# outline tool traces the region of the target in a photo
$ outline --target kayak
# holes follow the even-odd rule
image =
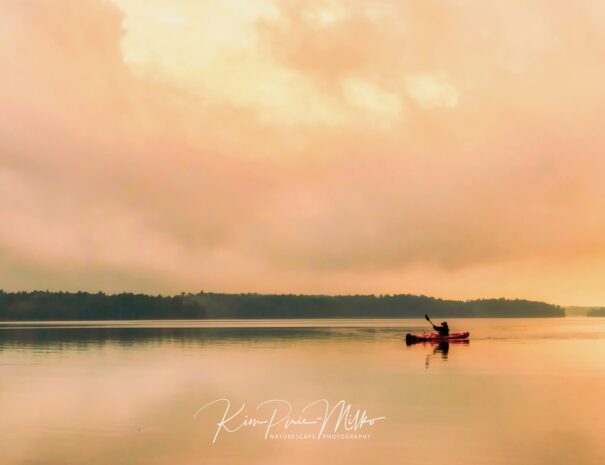
[[[455,341],[468,340],[470,336],[470,332],[465,332],[461,333],[452,333],[447,336],[442,336],[438,334],[432,333],[433,334],[426,333],[417,335],[408,333],[406,336],[406,343],[411,344],[421,342],[433,342],[437,343]]]
[[[437,343],[455,341],[459,341],[468,340],[470,336],[470,332],[463,332],[461,333],[452,333],[447,336],[442,336],[438,334],[432,333],[433,334],[426,333],[417,335],[408,333],[406,336],[406,344],[412,344],[422,342],[432,342]]]

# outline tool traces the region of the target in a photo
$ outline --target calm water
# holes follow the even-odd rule
[[[405,333],[427,329],[423,320],[323,320],[232,322],[171,322],[61,323],[41,325],[0,324],[0,464],[192,465],[197,464],[450,464],[604,464],[605,458],[605,319],[572,318],[566,319],[478,319],[449,321],[452,329],[472,331],[470,344],[406,346],[401,340]],[[254,408],[265,400],[289,401],[294,419],[308,403],[324,398],[331,409],[342,399],[371,418],[386,417],[356,431],[360,437],[302,438],[317,432],[317,425],[276,426],[273,432],[302,433],[295,437],[266,438],[264,425],[245,427],[233,433],[222,431],[213,445],[213,437],[225,409],[223,403],[214,404],[194,415],[205,404],[221,397],[232,400],[232,414],[245,402],[241,417],[263,417],[275,406],[286,408],[285,402]],[[322,403],[305,411],[313,418],[321,418]]]

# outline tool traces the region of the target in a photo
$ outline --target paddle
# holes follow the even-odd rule
[[[425,314],[425,318],[433,327],[434,325],[427,314]]]

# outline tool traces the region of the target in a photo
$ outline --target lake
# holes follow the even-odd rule
[[[453,331],[470,330],[471,342],[444,345],[419,344],[407,347],[403,340],[405,333],[428,330],[425,320],[305,320],[0,323],[0,464],[181,465],[205,464],[441,464],[605,464],[605,318],[562,318],[558,319],[461,319],[448,321]]]

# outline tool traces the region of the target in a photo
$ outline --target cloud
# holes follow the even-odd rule
[[[544,1],[501,3],[470,1],[391,2],[386,0],[277,2],[266,0],[197,3],[135,0],[58,2],[8,0],[0,8],[0,52],[7,71],[0,75],[0,210],[0,276],[14,288],[40,287],[46,281],[56,288],[178,292],[197,289],[322,292],[414,292],[467,297],[498,294],[570,301],[605,299],[590,278],[605,256],[605,218],[599,213],[604,196],[601,117],[605,100],[603,60],[605,12],[589,1],[570,8]]]

